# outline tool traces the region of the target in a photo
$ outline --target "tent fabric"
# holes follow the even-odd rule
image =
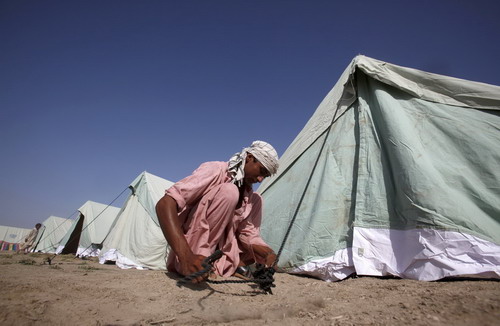
[[[34,251],[38,252],[49,253],[55,253],[62,239],[71,227],[73,220],[54,216],[49,216],[42,224],[37,236],[35,243]]]
[[[159,225],[155,209],[156,203],[165,195],[165,190],[171,187],[174,183],[144,171],[130,185],[131,193],[119,214],[109,234],[103,243],[103,248],[99,257],[100,263],[103,264],[107,261],[115,261],[117,266],[125,269],[130,268],[160,270],[166,269],[166,256],[169,250],[168,245]]]
[[[24,241],[25,237],[29,234],[32,229],[24,228],[13,227],[0,225],[0,241],[3,241],[11,243],[19,243]]]
[[[307,274],[331,281],[341,279],[355,272],[361,275],[390,275],[421,280],[434,280],[449,276],[468,275],[500,277],[500,168],[500,87],[405,68],[359,55],[354,59],[302,130],[282,156],[278,174],[264,182],[258,190],[264,198],[263,237],[276,249],[280,247],[292,217],[296,217],[278,264],[288,271]]]
[[[74,253],[80,256],[98,256],[100,250],[99,248],[109,231],[115,219],[120,211],[120,208],[91,201],[86,201],[78,210],[80,214],[78,218],[73,221],[72,225],[62,240],[57,249],[57,253]]]
[[[15,251],[19,249],[19,244],[23,242],[25,238],[30,232],[32,229],[13,227],[0,225],[0,251]]]

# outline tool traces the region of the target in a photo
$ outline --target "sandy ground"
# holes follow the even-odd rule
[[[176,275],[160,271],[121,270],[113,265],[100,265],[96,259],[83,260],[68,256],[56,256],[50,265],[43,261],[52,255],[38,254],[16,254],[1,252],[0,257],[1,288],[0,305],[0,325],[261,325],[468,325],[500,325],[500,282],[491,280],[462,280],[431,282],[423,282],[390,278],[359,277],[333,283],[281,273],[275,275],[274,295],[263,294],[259,289],[248,284],[207,284],[178,288]]]

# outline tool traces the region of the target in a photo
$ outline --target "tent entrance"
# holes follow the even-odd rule
[[[83,214],[80,214],[80,216],[76,226],[71,234],[67,243],[61,253],[62,254],[76,254],[77,252],[78,246],[80,239],[81,234],[84,220],[84,218]]]

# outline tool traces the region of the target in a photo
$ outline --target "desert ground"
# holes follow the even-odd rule
[[[100,265],[95,258],[83,260],[70,255],[22,254],[2,252],[0,256],[1,289],[0,304],[0,325],[262,325],[488,325],[500,325],[500,282],[495,280],[460,279],[434,282],[425,282],[392,278],[352,277],[342,281],[330,283],[312,278],[281,273],[275,274],[275,287],[272,294],[264,294],[256,285],[244,284],[202,284],[177,287],[177,275],[161,271],[121,270],[115,265]],[[53,258],[50,265],[46,258]]]

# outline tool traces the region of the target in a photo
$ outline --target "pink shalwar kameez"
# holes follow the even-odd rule
[[[243,201],[240,208],[236,208],[239,198],[239,189],[231,182],[231,178],[228,174],[228,162],[208,162],[203,164],[189,176],[174,184],[174,185],[165,192],[176,201],[183,231],[187,241],[194,254],[208,256],[218,249],[222,250],[224,255],[213,265],[217,274],[226,277],[233,275],[241,259],[256,259],[250,245],[260,245],[267,246],[260,236],[260,229],[262,213],[262,198],[251,189],[245,190]],[[169,255],[167,265],[169,269],[179,270],[179,262],[173,250]]]

